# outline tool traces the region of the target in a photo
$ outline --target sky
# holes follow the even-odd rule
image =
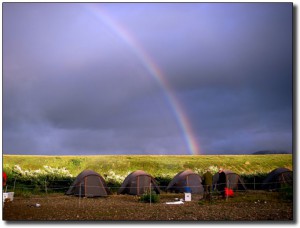
[[[2,140],[4,154],[68,155],[117,154],[246,154],[262,150],[271,150],[292,152],[293,126],[293,102],[292,3],[3,3],[2,60],[3,105],[2,110]]]

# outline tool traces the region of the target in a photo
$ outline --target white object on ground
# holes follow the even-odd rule
[[[13,201],[14,196],[14,192],[5,192],[7,193],[3,193],[3,201],[4,203],[7,198],[9,201]]]
[[[185,201],[191,201],[191,193],[184,193],[185,195]]]
[[[166,204],[183,204],[185,203],[181,201],[178,201],[174,202],[166,202]]]

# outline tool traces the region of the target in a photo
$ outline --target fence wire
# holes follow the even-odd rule
[[[55,185],[53,183],[45,181],[44,184],[29,185],[25,184],[16,184],[16,181],[14,186],[8,185],[6,187],[5,192],[17,189],[26,190],[44,189],[49,191],[50,190],[60,190],[69,189],[75,187],[79,187],[80,184],[75,185],[71,185],[63,187],[51,187],[51,185]],[[280,187],[272,187],[271,190],[280,190],[285,189],[290,187],[288,186],[292,186],[293,181],[292,180],[290,181],[286,181],[285,183],[277,181],[269,182],[265,183],[265,182],[260,183],[256,182],[250,183],[244,183],[244,185],[252,185],[256,184],[261,186],[265,185],[266,186],[271,185],[278,186]],[[239,183],[226,183],[228,184],[222,183],[224,184],[213,184],[211,185],[211,189],[216,190],[218,189],[220,185],[225,186],[226,184],[226,187],[231,188],[235,191],[249,191],[254,190],[249,188],[243,189],[239,189],[239,187],[243,186],[243,184]],[[163,191],[162,189],[165,189],[165,191],[171,191],[174,189],[185,189],[186,187],[191,188],[202,188],[205,186],[203,185],[194,185],[178,186],[174,186],[169,189],[171,190],[167,189],[169,185],[153,185],[152,184],[151,189],[158,188]],[[105,186],[104,184],[104,187],[110,190],[115,190],[123,188],[132,189],[139,189],[142,187],[138,186],[127,186],[123,187],[120,183],[120,186]],[[91,188],[98,188],[102,186],[98,185],[94,185],[82,184],[81,188],[82,187]],[[256,189],[257,190],[268,190],[267,186],[266,188]],[[145,188],[150,188],[150,184],[149,186],[145,186]],[[238,188],[235,188],[236,185]],[[56,180],[53,182],[57,182]],[[68,181],[63,181],[66,182]]]

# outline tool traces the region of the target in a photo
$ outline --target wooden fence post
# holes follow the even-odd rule
[[[79,195],[79,206],[80,208],[81,195],[81,184],[80,182]]]
[[[13,193],[15,191],[16,179],[15,177],[14,182]]]
[[[228,196],[229,194],[228,194],[229,193],[229,180],[227,180],[227,194],[226,191],[225,191],[225,194],[226,194],[226,201],[228,201]],[[225,189],[224,189],[225,190]]]
[[[45,179],[45,191],[47,195],[47,183]]]
[[[151,187],[151,180],[150,183],[150,207],[151,205],[151,196],[152,192]]]

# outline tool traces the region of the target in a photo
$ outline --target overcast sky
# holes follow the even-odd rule
[[[194,154],[235,154],[250,153],[260,150],[292,151],[292,3],[188,3],[127,3],[123,4],[29,3],[3,3],[3,154]],[[199,149],[191,151],[189,142],[198,145]]]

